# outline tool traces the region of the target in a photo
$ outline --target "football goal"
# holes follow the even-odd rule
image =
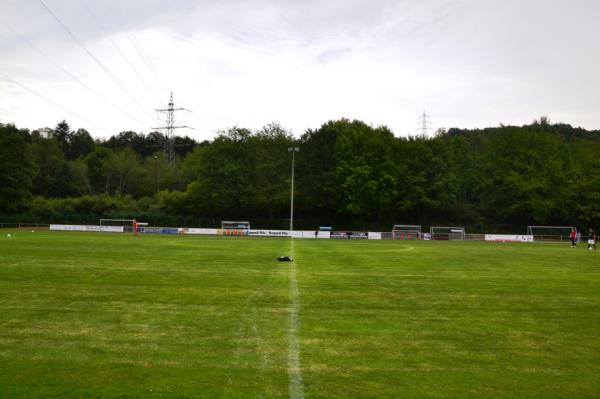
[[[527,230],[527,234],[533,237],[533,242],[566,242],[570,241],[570,233],[573,228],[577,231],[575,227],[571,226],[528,226]],[[580,234],[581,233],[577,232],[577,242],[581,241],[580,240]]]
[[[123,232],[130,232],[134,231],[134,223],[135,219],[99,219],[99,226],[123,226]],[[144,223],[137,221],[138,228],[148,226],[148,223]]]
[[[221,228],[225,230],[226,229],[230,229],[249,230],[250,228],[250,222],[248,221],[222,221],[221,224]]]
[[[134,219],[100,219],[99,221],[99,225],[102,226],[129,226],[131,227],[133,225]]]
[[[248,235],[248,231],[250,230],[250,221],[221,221],[221,234],[226,235],[233,235],[237,236],[239,235],[244,236]]]
[[[394,225],[392,229],[392,239],[397,240],[410,240],[421,239],[421,225]]]
[[[431,240],[464,240],[466,235],[464,227],[442,227],[436,226],[430,228],[430,236]]]

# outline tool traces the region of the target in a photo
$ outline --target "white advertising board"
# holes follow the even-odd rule
[[[50,226],[50,230],[53,231],[85,231],[85,226],[69,225],[51,224]]]
[[[218,232],[217,229],[203,228],[182,228],[178,230],[180,234],[199,235],[217,235]]]
[[[368,239],[371,240],[380,240],[382,239],[382,235],[381,232],[368,232]]]
[[[306,231],[299,231],[295,230],[291,232],[291,234],[289,230],[258,230],[254,229],[248,231],[248,236],[271,237],[284,237],[305,238],[311,239],[317,238],[314,230]],[[321,236],[322,231],[318,233],[318,238],[329,238],[329,232],[324,232],[326,235]]]
[[[286,230],[249,230],[248,232],[248,236],[254,236],[275,237],[289,237],[290,235],[290,231]]]
[[[124,232],[124,227],[122,226],[99,226],[101,227],[100,231],[105,232],[109,232],[120,233]]]
[[[495,234],[485,234],[485,241],[506,242],[533,242],[533,235],[517,235]]]
[[[50,231],[74,231],[97,232],[107,232],[122,233],[124,230],[123,226],[108,226],[86,225],[70,225],[50,224]]]
[[[312,231],[312,230],[310,231],[301,231],[302,235],[302,238],[310,238],[314,239],[317,238],[316,231]]]

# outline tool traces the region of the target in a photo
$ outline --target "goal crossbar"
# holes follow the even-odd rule
[[[392,231],[421,231],[421,225],[400,225],[398,224],[393,226]]]
[[[437,239],[448,240],[464,240],[466,236],[465,228],[458,226],[430,226],[430,238],[433,240]]]
[[[397,239],[405,239],[410,240],[417,239],[421,239],[421,225],[405,225],[395,224],[392,229],[392,239],[396,240]]]
[[[101,226],[105,224],[103,223],[110,222],[128,222],[133,223],[134,221],[134,219],[100,219],[99,222]]]
[[[221,228],[224,229],[249,230],[250,230],[250,222],[248,221],[221,221]]]
[[[579,242],[580,240],[580,232],[578,232],[576,227],[572,226],[551,226],[533,225],[527,227],[527,234],[533,237],[533,241],[543,241],[550,242],[555,241],[561,242],[570,240],[570,232],[574,229],[577,233],[576,237],[576,241]]]

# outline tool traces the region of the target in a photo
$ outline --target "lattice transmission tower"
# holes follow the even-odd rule
[[[175,111],[183,111],[192,112],[184,108],[174,108],[173,94],[171,91],[169,102],[167,108],[161,109],[154,109],[158,112],[166,114],[166,122],[165,126],[155,127],[151,129],[162,130],[164,137],[164,149],[166,158],[169,163],[173,162],[175,158],[174,147],[174,138],[176,129],[188,128],[192,128],[184,125],[176,126],[175,123]]]
[[[425,110],[423,113],[419,118],[419,122],[417,132],[417,134],[427,138],[428,135],[428,131],[432,130],[432,124],[430,115],[426,114]]]

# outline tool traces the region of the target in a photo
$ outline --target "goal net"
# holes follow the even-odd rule
[[[99,221],[99,225],[102,226],[127,226],[131,227],[133,225],[134,219],[100,219]]]
[[[223,235],[240,235],[244,236],[247,235],[250,228],[250,221],[221,221],[221,231]]]
[[[573,228],[577,231],[575,227],[571,226],[528,226],[527,230],[527,234],[533,237],[533,241],[544,242],[566,242],[570,241],[570,233]],[[581,233],[577,232],[577,242],[581,241],[580,240],[580,234]]]
[[[436,226],[430,228],[430,236],[431,240],[464,240],[466,235],[464,227],[440,227]]]
[[[134,219],[101,219],[99,220],[99,224],[102,228],[102,226],[115,226],[119,227],[122,226],[123,228],[123,232],[132,232],[133,230],[133,225]]]
[[[397,240],[413,240],[421,238],[421,225],[394,225],[392,229],[392,239]]]

